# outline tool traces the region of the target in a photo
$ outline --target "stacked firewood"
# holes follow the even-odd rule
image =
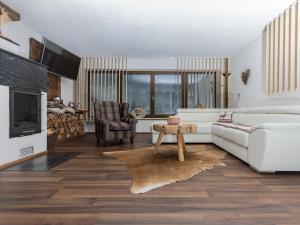
[[[76,137],[81,136],[85,133],[85,120],[84,113],[78,113],[74,114],[70,113],[58,114],[52,113],[48,113],[48,135],[55,134],[57,135],[57,140],[60,141],[67,139]]]

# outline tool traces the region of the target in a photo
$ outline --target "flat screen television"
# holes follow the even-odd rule
[[[77,79],[78,72],[80,64],[81,58],[61,47],[51,41],[47,39],[44,39],[44,47],[41,62],[42,64],[47,66],[49,71],[50,72],[75,80]]]

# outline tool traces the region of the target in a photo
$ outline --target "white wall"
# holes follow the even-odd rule
[[[30,49],[29,42],[29,38],[34,38],[39,41],[42,41],[42,35],[39,34],[26,25],[19,21],[17,22],[9,22],[5,25],[3,27],[3,34],[13,41],[19,44],[21,46],[15,47],[15,50],[12,50],[10,47],[11,44],[3,45],[0,47],[4,48],[9,51],[13,51],[14,53],[18,54],[27,58],[29,58],[29,53]]]
[[[157,70],[176,70],[177,68],[177,62],[176,58],[168,57],[130,57],[132,58],[128,58],[127,65],[128,66],[128,70],[142,70],[146,71]]]
[[[265,88],[264,49],[265,42],[264,41],[264,33],[251,42],[235,55],[230,58],[229,63],[229,70],[232,74],[229,79],[229,107],[244,107],[261,106],[284,105],[291,105],[300,104],[300,93],[293,93],[286,95],[274,96],[270,97],[265,94]],[[247,69],[250,69],[250,76],[247,85],[244,85],[241,79],[241,73]],[[237,105],[238,94],[240,94],[240,97]]]
[[[70,79],[62,77],[61,78],[61,98],[64,102],[64,104],[68,105],[69,102],[74,102],[74,81]]]
[[[42,93],[42,104],[41,122],[42,132],[38,134],[23,137],[9,138],[9,87],[0,85],[0,97],[1,95],[0,102],[1,107],[0,114],[0,145],[1,143],[0,152],[0,166],[2,165],[19,159],[19,149],[26,147],[33,146],[34,150],[34,154],[48,150],[47,149],[47,93]]]
[[[29,44],[29,40],[31,37],[34,38],[39,41],[42,41],[42,35],[36,32],[26,25],[19,21],[17,22],[10,22],[3,26],[3,34],[13,41],[19,44],[21,46],[17,46],[3,39],[0,39],[0,48],[4,49],[9,51],[27,58],[29,58],[30,47]],[[69,79],[65,78],[62,77],[61,82],[61,96],[65,103],[67,104],[74,101],[74,81]]]

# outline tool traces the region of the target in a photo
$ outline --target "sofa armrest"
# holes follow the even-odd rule
[[[249,134],[248,155],[248,162],[251,166],[253,168],[261,172],[289,171],[300,171],[300,150],[299,152],[300,140],[299,138],[300,134],[300,127],[299,123],[297,124],[277,123],[279,124],[274,123],[273,125],[269,124],[259,125],[259,128],[253,131]]]
[[[253,126],[252,131],[258,130],[258,129],[275,130],[300,130],[300,123],[278,123],[274,122],[276,123],[264,123],[258,124]]]

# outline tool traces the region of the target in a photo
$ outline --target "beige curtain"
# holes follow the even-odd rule
[[[94,118],[93,102],[98,101],[114,101],[121,102],[121,80],[127,73],[127,58],[113,57],[84,57],[81,61],[78,78],[76,84],[76,94],[75,92],[76,99],[79,104],[81,108],[88,109],[88,113],[87,120],[91,122]]]
[[[292,5],[279,16],[267,25],[265,29],[266,35],[266,53],[265,51],[266,59],[266,92],[269,96],[292,92],[298,90],[300,86],[300,37],[299,33],[300,29],[299,14],[299,3],[297,2]]]
[[[194,82],[195,80],[199,79],[201,74],[213,75],[216,74],[216,98],[215,107],[219,108],[223,107],[224,101],[223,97],[224,89],[224,82],[222,74],[228,71],[228,59],[219,57],[208,57],[192,58],[177,58],[177,72],[183,72],[188,73],[190,77],[189,79],[195,83],[199,83],[199,87],[196,87],[195,90],[202,88],[207,88],[208,84],[204,84],[200,82]],[[206,102],[206,107],[211,107],[211,100],[207,99],[203,99],[203,102]]]

